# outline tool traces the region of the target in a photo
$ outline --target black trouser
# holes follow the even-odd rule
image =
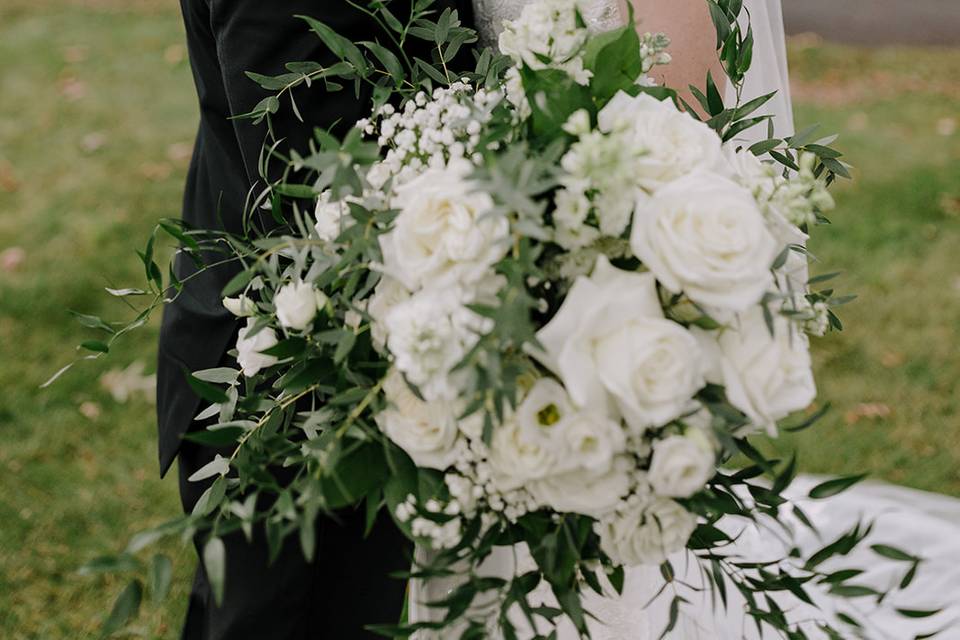
[[[252,544],[238,531],[223,538],[226,548],[226,579],[223,604],[217,607],[203,568],[199,562],[193,583],[182,636],[183,640],[285,640],[328,639],[344,640],[381,637],[363,629],[364,625],[376,623],[397,623],[401,614],[406,586],[404,580],[388,577],[389,573],[409,569],[409,544],[383,511],[368,538],[363,537],[365,516],[363,509],[338,511],[336,519],[320,516],[317,525],[317,545],[314,562],[306,563],[297,535],[288,536],[274,564],[268,564],[268,551],[262,527],[256,527]],[[211,481],[188,482],[186,478],[213,458],[214,450],[185,441],[180,451],[179,476],[182,504],[188,513]],[[199,551],[205,539],[199,535],[196,543]]]

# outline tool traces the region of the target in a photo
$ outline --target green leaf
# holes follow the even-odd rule
[[[104,353],[109,352],[109,345],[103,341],[93,340],[89,340],[81,343],[80,347],[87,350],[95,352]]]
[[[101,638],[106,638],[119,631],[138,615],[143,593],[143,588],[140,580],[133,580],[124,588],[115,601],[112,609],[101,630]]]
[[[252,279],[255,273],[251,270],[245,269],[234,276],[224,287],[221,294],[224,297],[230,296],[243,290]]]
[[[322,22],[308,16],[298,15],[294,16],[307,22],[310,27],[320,38],[329,49],[337,56],[350,62],[361,76],[367,75],[367,62],[359,48],[350,40],[342,36]]]
[[[226,492],[226,478],[219,476],[204,492],[196,502],[192,511],[192,515],[199,516],[205,516],[209,514],[223,502]]]
[[[724,111],[723,99],[715,82],[710,71],[707,72],[706,89],[707,87],[706,96],[710,115],[715,116]]]
[[[394,81],[395,86],[399,86],[403,83],[405,76],[402,64],[395,54],[383,46],[378,43],[369,41],[360,41],[359,44],[367,48],[374,54],[384,67]]]
[[[323,480],[323,489],[327,502],[327,506],[335,509],[356,503],[373,489],[383,486],[388,478],[388,467],[384,455],[383,447],[378,443],[370,442],[359,445],[341,457]]]
[[[914,563],[918,561],[918,558],[898,548],[883,544],[875,544],[870,547],[872,551],[883,557],[896,561]]]
[[[238,370],[228,367],[218,367],[194,372],[193,375],[196,379],[206,382],[218,384],[229,384],[236,381],[240,373]]]
[[[226,393],[218,387],[210,383],[197,378],[184,367],[184,372],[190,387],[199,397],[212,403],[221,404],[226,403],[228,400]]]
[[[239,438],[246,430],[240,427],[225,427],[223,428],[209,429],[189,432],[183,435],[183,439],[198,443],[210,447],[220,447],[235,444]]]
[[[843,477],[832,479],[817,485],[810,490],[809,497],[816,499],[824,499],[841,493],[866,478],[867,474],[856,475]]]
[[[133,556],[125,554],[103,556],[97,557],[81,566],[77,571],[78,575],[86,576],[104,573],[114,573],[126,571],[134,571],[140,569],[141,565],[140,561]]]
[[[900,615],[911,618],[922,618],[931,617],[937,615],[943,611],[943,609],[923,610],[911,609],[897,608],[896,610]]]
[[[613,97],[619,90],[626,90],[634,86],[638,77],[642,71],[642,60],[640,56],[640,43],[636,28],[631,24],[620,29],[591,38],[587,43],[584,61],[586,68],[593,72],[590,82],[592,92],[600,104]]]
[[[169,591],[172,579],[173,564],[169,557],[163,554],[155,554],[151,563],[150,576],[150,588],[153,601],[155,605],[159,606],[166,597]]]
[[[211,537],[204,546],[202,557],[205,570],[207,577],[214,595],[215,600],[218,605],[222,604],[225,584],[226,565],[225,548],[223,541],[219,538]]]
[[[68,312],[73,315],[82,326],[89,328],[99,329],[111,334],[115,333],[114,329],[100,318],[92,315],[83,314],[73,311]]]

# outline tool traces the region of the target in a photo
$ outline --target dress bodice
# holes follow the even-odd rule
[[[481,44],[485,46],[495,46],[504,21],[517,18],[526,4],[532,0],[472,0],[474,9],[475,20]],[[620,26],[624,21],[619,0],[580,0],[579,5],[585,21],[593,30],[604,31]]]

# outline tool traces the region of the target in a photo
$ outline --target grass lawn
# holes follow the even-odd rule
[[[69,308],[116,318],[125,311],[102,287],[138,285],[142,273],[134,253],[157,218],[176,215],[196,120],[195,102],[176,5],[156,0],[8,0],[0,9],[0,331],[0,635],[15,640],[94,636],[121,583],[113,579],[77,576],[76,567],[94,556],[119,550],[131,533],[179,512],[174,479],[157,479],[153,406],[140,394],[121,404],[97,382],[106,371],[141,360],[152,371],[155,325],[132,338],[109,358],[78,368],[45,392],[37,387],[72,356],[72,346],[89,336],[64,312]],[[872,471],[878,478],[960,496],[960,363],[956,344],[960,322],[960,119],[960,51],[856,50],[796,40],[792,49],[799,123],[823,122],[826,130],[843,132],[839,145],[857,167],[857,180],[838,189],[834,228],[816,235],[811,246],[828,270],[844,269],[843,288],[862,296],[842,314],[849,330],[815,344],[822,398],[836,407],[818,430],[770,445],[786,449],[798,447],[807,472]],[[144,637],[176,638],[193,563],[190,548],[170,547],[175,559],[174,593],[166,609],[151,611],[140,623]]]

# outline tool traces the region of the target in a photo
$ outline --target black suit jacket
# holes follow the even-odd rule
[[[200,107],[200,122],[183,201],[183,218],[193,229],[220,229],[239,234],[247,193],[259,182],[258,161],[266,132],[264,125],[256,126],[248,120],[229,120],[230,116],[248,112],[268,93],[244,75],[247,70],[269,75],[283,73],[285,62],[310,60],[329,65],[335,59],[302,20],[292,17],[297,14],[314,16],[352,40],[376,39],[378,30],[374,22],[343,0],[181,0],[189,54]],[[176,456],[183,434],[189,429],[201,402],[186,382],[184,372],[218,366],[235,339],[238,322],[221,304],[221,290],[238,269],[230,265],[214,268],[189,281],[180,296],[164,310],[159,344],[157,402],[161,474],[165,473]],[[287,102],[273,119],[275,135],[286,140],[285,147],[304,149],[314,126],[329,127],[339,122],[345,128],[368,113],[369,106],[365,94],[357,99],[351,87],[327,95],[319,84],[297,93],[298,106],[309,126],[296,120]],[[470,0],[437,0],[437,10],[449,5],[459,9],[462,22],[471,23]],[[191,260],[178,258],[175,268],[181,279],[196,271]],[[390,7],[397,16],[406,15],[410,0],[395,0]]]

